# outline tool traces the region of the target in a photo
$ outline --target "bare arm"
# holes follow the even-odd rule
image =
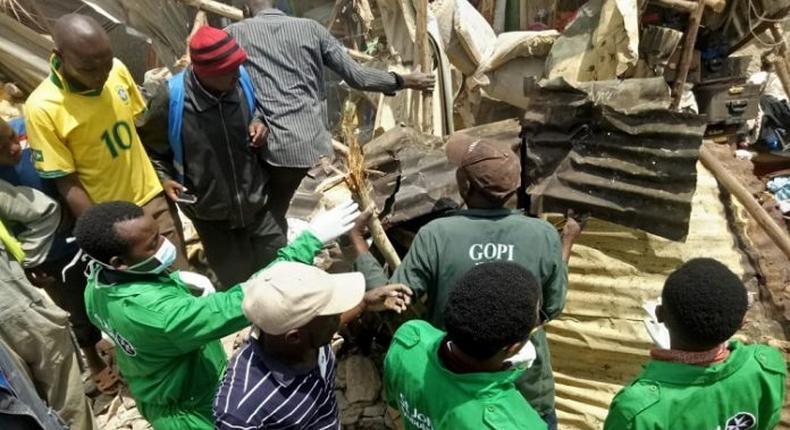
[[[94,204],[87,192],[81,183],[76,173],[72,173],[58,178],[54,180],[59,192],[68,206],[75,218],[79,218],[80,215]]]

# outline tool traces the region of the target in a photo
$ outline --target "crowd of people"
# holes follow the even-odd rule
[[[22,118],[0,123],[0,413],[0,428],[97,429],[80,375],[79,348],[98,391],[110,394],[127,385],[142,416],[157,430],[210,429],[339,429],[340,425],[332,341],[339,329],[366,312],[404,312],[415,300],[426,304],[421,318],[403,323],[395,334],[383,364],[384,396],[407,430],[556,429],[555,384],[544,326],[563,312],[568,284],[568,260],[584,225],[570,216],[561,232],[547,222],[505,207],[522,183],[518,156],[491,142],[456,133],[445,144],[466,207],[421,227],[402,263],[390,276],[369,251],[365,228],[374,212],[349,201],[316,215],[304,231],[288,243],[286,211],[307,169],[334,152],[326,123],[325,66],[340,75],[350,87],[392,95],[401,89],[433,90],[432,74],[400,74],[359,66],[327,30],[315,21],[286,16],[268,0],[247,0],[244,20],[223,29],[202,26],[189,40],[190,65],[145,100],[124,64],[114,58],[107,34],[92,18],[74,14],[62,16],[54,25],[50,76],[28,97]],[[715,260],[703,258],[684,263],[667,278],[656,315],[668,332],[670,344],[653,349],[643,371],[613,399],[604,429],[772,429],[779,423],[785,394],[786,363],[780,351],[730,340],[743,324],[748,305],[746,287],[732,271]],[[317,252],[343,235],[349,237],[355,272],[330,274],[312,265]],[[216,282],[189,269],[177,207],[194,223]],[[228,361],[219,339],[252,326],[245,344]],[[118,373],[102,359],[103,350],[114,348]]]

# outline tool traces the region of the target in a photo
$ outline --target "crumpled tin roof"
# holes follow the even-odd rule
[[[534,97],[523,121],[526,144],[525,180],[530,182],[531,208],[533,213],[575,211],[588,213],[597,218],[640,229],[673,240],[683,240],[687,234],[692,199],[696,185],[696,164],[705,127],[705,118],[694,113],[674,112],[668,109],[669,91],[662,78],[599,82],[572,86],[564,81],[544,82],[534,88]]]

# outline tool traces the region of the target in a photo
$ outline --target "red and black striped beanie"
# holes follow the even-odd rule
[[[238,45],[233,37],[223,30],[208,26],[204,26],[194,33],[189,44],[190,56],[194,73],[200,76],[215,76],[225,74],[233,71],[247,60],[246,52]]]

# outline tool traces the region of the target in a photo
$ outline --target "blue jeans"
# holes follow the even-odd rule
[[[557,430],[558,422],[557,418],[556,411],[553,411],[549,413],[541,416],[541,417],[547,425],[548,430]]]

